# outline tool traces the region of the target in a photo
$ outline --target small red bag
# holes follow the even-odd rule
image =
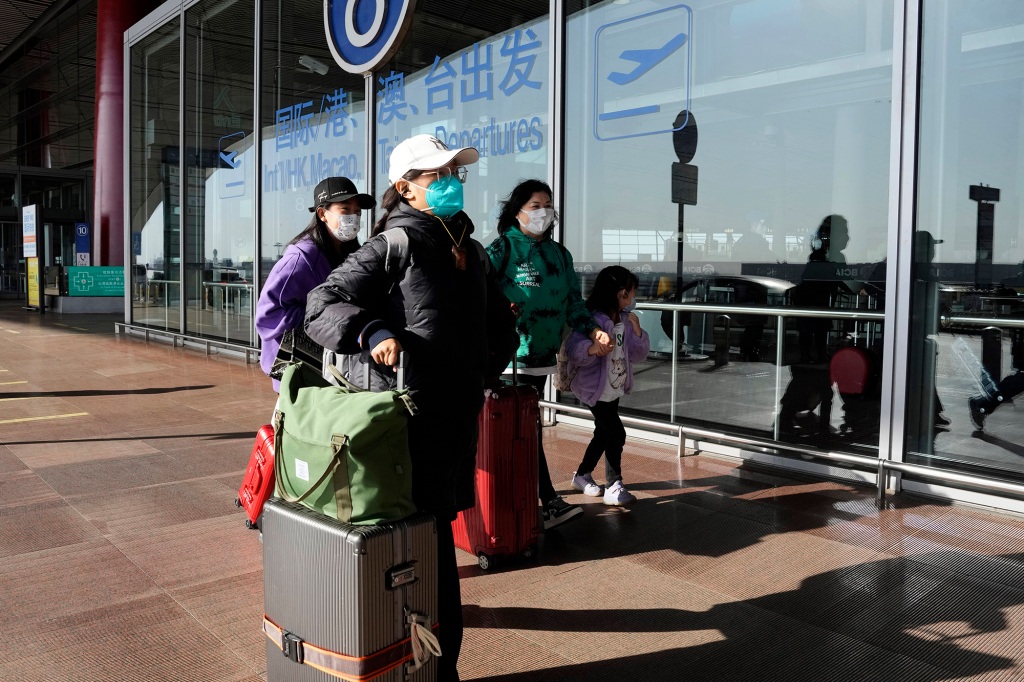
[[[259,519],[265,502],[274,493],[275,483],[274,430],[272,425],[264,425],[258,431],[245,475],[235,502],[236,506],[244,508],[247,516],[246,527],[252,529],[259,529]]]

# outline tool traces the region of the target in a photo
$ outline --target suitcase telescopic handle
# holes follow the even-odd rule
[[[407,362],[407,352],[403,350],[399,352],[397,368],[397,387],[400,391],[405,388],[405,373]],[[372,367],[377,364],[368,353],[360,354],[360,361],[366,364],[364,387],[367,391],[371,389],[372,373]]]

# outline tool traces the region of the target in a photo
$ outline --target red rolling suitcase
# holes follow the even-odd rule
[[[275,487],[274,458],[274,429],[272,425],[264,425],[258,430],[248,466],[235,503],[239,507],[244,509],[247,515],[246,528],[259,529],[259,518],[266,500],[272,496]]]
[[[878,433],[880,414],[880,394],[878,382],[876,378],[876,365],[871,351],[858,347],[849,346],[841,348],[834,353],[829,364],[830,382],[836,386],[843,404],[843,421],[840,426],[841,433],[858,437],[874,435]]]
[[[476,506],[460,513],[452,525],[456,546],[478,557],[479,565],[486,571],[502,558],[519,555],[529,557],[535,554],[540,531],[537,497],[538,479],[538,428],[539,410],[537,393],[531,386],[513,385],[488,390],[479,419],[480,428],[476,464]]]
[[[866,393],[871,389],[872,368],[872,360],[869,352],[859,347],[847,346],[836,351],[829,364],[831,383],[837,384],[839,394],[858,395]]]

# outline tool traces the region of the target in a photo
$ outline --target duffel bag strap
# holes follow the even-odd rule
[[[293,498],[289,496],[282,490],[278,491],[282,498],[289,502],[298,503],[304,500],[321,486],[336,470],[340,464],[344,449],[348,444],[348,436],[340,434],[333,434],[331,440],[332,461],[321,476],[300,496]],[[276,411],[274,417],[275,447],[275,474],[280,481],[285,479],[282,469],[285,465],[281,453],[281,447],[283,432],[283,413]]]
[[[399,380],[398,378],[399,390],[395,391],[396,396],[403,404],[410,416],[414,416],[418,413],[418,409],[411,397],[402,387],[404,386],[404,374],[405,354],[403,350],[399,357]],[[336,365],[328,363],[325,368],[338,382],[339,386],[354,392],[364,392],[370,390],[369,388],[360,388],[344,377],[341,371]],[[365,371],[368,378],[371,371],[369,362],[367,362]]]
[[[339,386],[354,392],[363,392],[365,389],[358,387],[346,378],[335,364],[327,363],[324,368],[330,373],[332,377],[338,381]]]
[[[282,652],[284,656],[297,663],[311,666],[334,677],[351,682],[368,682],[414,659],[414,650],[416,646],[410,638],[406,638],[368,656],[362,657],[349,656],[318,647],[304,641],[293,633],[284,630],[265,615],[263,622],[263,632]],[[440,648],[431,647],[425,656],[440,655]],[[423,632],[436,642],[436,636],[421,625]],[[439,625],[435,623],[430,630],[437,629]],[[415,667],[422,667],[426,659]],[[426,623],[426,619],[421,617],[422,621]]]

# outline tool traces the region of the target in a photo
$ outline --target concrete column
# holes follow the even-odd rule
[[[123,117],[124,79],[124,32],[140,19],[161,4],[154,0],[97,0],[97,36],[94,150],[93,243],[92,252],[94,265],[124,265],[124,202],[123,165],[124,143]]]

